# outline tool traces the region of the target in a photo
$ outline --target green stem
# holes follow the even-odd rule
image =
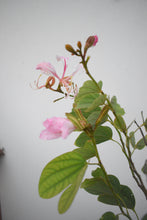
[[[91,139],[93,144],[95,148],[96,156],[98,160],[98,163],[101,168],[102,169],[106,179],[108,185],[111,191],[114,196],[121,211],[123,215],[127,217],[128,219],[132,220],[132,219],[129,214],[127,207],[125,207],[126,209],[127,214],[125,213],[120,203],[118,196],[113,189],[113,188],[108,178],[107,172],[106,171],[104,167],[102,162],[101,161],[98,151],[98,149],[97,149],[94,137],[91,136]]]

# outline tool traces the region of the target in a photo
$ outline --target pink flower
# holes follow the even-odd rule
[[[45,128],[46,129],[42,131],[40,135],[40,138],[45,140],[49,140],[54,139],[61,137],[64,139],[73,131],[75,130],[75,126],[73,125],[71,121],[66,118],[56,117],[52,117],[54,118],[47,119],[47,120],[43,122],[43,124]]]
[[[57,78],[61,87],[65,88],[65,90],[68,96],[72,91],[74,94],[77,93],[76,86],[74,88],[74,84],[72,82],[72,77],[80,70],[81,66],[81,65],[77,67],[77,69],[70,75],[65,77],[65,73],[67,68],[67,60],[69,59],[61,56],[57,56],[57,61],[59,61],[63,60],[64,64],[63,72],[61,77],[58,76],[54,67],[51,63],[43,62],[37,65],[36,69],[41,71],[43,74]],[[39,77],[36,84],[37,88],[39,88],[39,89],[43,87],[49,88],[48,84],[46,83],[45,85],[39,86],[38,87],[40,76]]]

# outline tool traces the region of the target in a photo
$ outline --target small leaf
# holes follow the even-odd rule
[[[135,198],[132,191],[128,186],[122,185],[121,186],[120,193],[119,194],[121,198],[122,198],[125,203],[127,207],[127,208],[134,209],[135,205]]]
[[[53,197],[59,193],[63,190],[69,185],[73,183],[79,174],[79,173],[84,166],[85,166],[86,162],[81,155],[80,155],[75,152],[69,152],[64,154],[63,154],[54,159],[46,165],[42,172],[39,183],[39,193],[40,197],[45,198],[49,198]]]
[[[111,191],[107,185],[104,181],[104,179],[100,178],[93,178],[89,179],[85,179],[81,186],[81,188],[84,188],[88,193],[96,195],[107,194],[111,194]]]
[[[110,188],[109,187],[109,186],[106,181],[103,177],[98,177],[100,178],[95,177],[97,178],[85,179],[86,180],[82,183],[81,187],[83,188],[89,193],[97,195],[106,194],[110,194],[111,196],[112,192]],[[108,175],[108,178],[112,186],[113,189],[117,194],[120,190],[120,185],[119,181],[116,177],[112,175]]]
[[[130,142],[133,148],[135,148],[135,144],[136,144],[134,132],[130,132],[129,136],[130,140]]]
[[[96,154],[95,149],[91,140],[88,140],[84,145],[84,147],[80,147],[80,148],[74,150],[74,152],[76,152],[82,156],[85,160],[89,159],[95,156]]]
[[[58,210],[60,214],[64,213],[68,210],[72,203],[76,195],[82,181],[84,175],[87,168],[87,164],[85,164],[85,166],[81,168],[81,169],[74,183],[65,190],[61,196],[58,204]]]
[[[110,140],[112,137],[112,129],[110,127],[106,126],[98,126],[95,131],[94,135],[96,142],[96,144],[99,144],[106,141]]]
[[[126,207],[130,209],[134,209],[135,205],[135,198],[130,188],[126,186],[122,185],[119,186],[121,186],[119,194],[120,200],[119,198],[119,203],[120,203],[122,207]],[[103,194],[98,197],[98,201],[99,201],[106,204],[113,205],[118,205],[117,201],[113,195],[109,194]]]
[[[108,212],[104,213],[100,219],[101,220],[119,220],[119,217],[117,216],[115,216],[115,214],[111,212]]]
[[[79,147],[84,147],[85,144],[87,140],[91,140],[90,139],[86,133],[84,132],[82,132],[78,137],[75,142],[74,144]]]
[[[144,138],[143,138],[139,140],[135,146],[135,149],[136,147],[139,151],[140,150],[144,148],[146,144],[145,143]],[[147,141],[147,134],[145,137],[146,143]]]
[[[110,127],[104,126],[98,126],[95,131],[94,133],[95,141],[96,139],[96,144],[99,144],[106,141],[110,140],[112,137],[112,129]],[[90,140],[90,139],[86,133],[84,132],[82,132],[78,137],[75,142],[75,145],[79,147],[83,147],[86,141],[89,140]]]
[[[147,175],[147,160],[146,160],[142,168],[142,172],[146,175]]]
[[[114,124],[120,131],[125,132],[126,130],[126,124],[122,116],[118,115],[116,119],[115,117]]]
[[[97,170],[92,171],[92,176],[96,178],[101,178],[105,179],[105,175],[102,169],[100,168],[95,169]]]
[[[120,107],[121,106],[117,103],[117,99],[116,96],[113,96],[111,100],[111,104],[114,110],[117,115],[124,115],[125,113],[124,109]]]

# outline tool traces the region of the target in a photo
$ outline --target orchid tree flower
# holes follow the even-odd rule
[[[35,83],[37,88],[39,89],[44,88],[42,87],[48,88],[54,91],[64,93],[68,96],[73,93],[74,97],[77,93],[78,92],[77,85],[74,85],[74,83],[72,81],[73,76],[81,69],[81,65],[78,65],[78,66],[74,72],[70,75],[69,76],[65,76],[66,71],[67,67],[67,64],[68,58],[61,56],[57,56],[57,61],[61,61],[62,60],[64,64],[63,72],[61,77],[60,78],[56,71],[54,67],[51,63],[47,62],[43,62],[37,65],[36,69],[39,70],[41,70],[42,73],[40,75],[36,83]],[[44,74],[48,76],[48,78],[45,85],[43,85],[39,86],[40,76],[41,78],[42,74]],[[55,80],[56,78],[59,82],[58,88],[56,90],[51,87],[55,84]]]
[[[41,133],[40,136],[40,138],[44,140],[48,140],[55,139],[61,137],[64,139],[73,131],[76,129],[75,127],[70,120],[66,118],[57,117],[53,117],[51,118],[50,118],[44,121],[43,124],[45,128]]]

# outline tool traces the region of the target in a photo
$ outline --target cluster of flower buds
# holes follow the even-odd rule
[[[98,36],[96,35],[92,36],[89,36],[85,43],[84,50],[83,58],[84,56],[85,58],[88,49],[91,47],[96,45],[98,41]],[[72,55],[81,56],[82,56],[82,45],[80,41],[78,41],[77,44],[78,49],[76,51],[70,44],[66,44],[65,46],[66,50],[70,52]]]

